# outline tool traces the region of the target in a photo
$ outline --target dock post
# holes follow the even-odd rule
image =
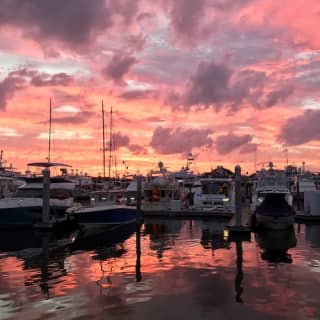
[[[50,205],[49,201],[50,195],[49,197],[50,181],[50,172],[49,168],[45,168],[43,171],[43,199],[42,218],[42,222],[43,224],[47,224],[49,223]]]
[[[241,226],[242,219],[241,210],[241,201],[242,203],[241,194],[241,168],[238,164],[235,168],[235,208],[236,222],[236,226]]]
[[[137,217],[141,218],[141,204],[142,188],[142,176],[137,176],[137,190],[136,203]]]
[[[248,224],[243,225],[242,220],[242,210],[241,205],[242,207],[241,188],[241,168],[238,164],[235,168],[235,176],[234,180],[235,186],[235,216],[231,223],[227,228],[228,236],[231,239],[241,239],[245,240],[246,239],[250,241],[251,235],[250,228]]]
[[[36,223],[33,228],[42,229],[51,229],[55,226],[50,222],[50,171],[49,168],[46,168],[42,171],[43,175],[43,188],[42,209],[42,222],[40,223]]]

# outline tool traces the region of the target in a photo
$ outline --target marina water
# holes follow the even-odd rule
[[[320,319],[320,225],[295,225],[294,229],[283,232],[275,231],[251,234],[251,241],[232,241],[224,230],[227,222],[214,220],[168,220],[146,219],[140,227],[133,224],[107,230],[94,230],[57,235],[41,234],[26,230],[8,231],[0,230],[0,319],[175,319]]]

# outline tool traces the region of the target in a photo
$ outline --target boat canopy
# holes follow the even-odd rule
[[[37,162],[33,163],[28,163],[27,166],[30,166],[43,167],[47,168],[55,166],[66,167],[73,167],[71,166],[66,164],[55,162]]]

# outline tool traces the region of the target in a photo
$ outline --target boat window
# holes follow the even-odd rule
[[[59,199],[63,200],[64,199],[71,198],[72,196],[72,191],[67,189],[51,189],[50,192],[50,198],[53,199]]]
[[[42,198],[42,189],[36,188],[25,188],[27,189],[21,188],[23,189],[18,189],[17,192],[16,197],[20,197],[31,198],[31,197],[38,198]]]
[[[227,196],[228,194],[228,185],[229,184],[225,183],[211,182],[213,183],[208,183],[203,185],[202,187],[204,195],[205,194],[223,194]]]

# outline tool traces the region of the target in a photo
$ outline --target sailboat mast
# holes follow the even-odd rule
[[[51,97],[50,97],[49,118],[49,136],[48,140],[49,138],[48,149],[48,162],[50,162],[51,152],[51,137],[52,121],[52,104]]]
[[[110,116],[110,124],[109,141],[109,179],[111,178],[111,174],[112,158],[112,107],[111,105]]]
[[[102,133],[103,137],[102,136],[103,140],[103,144],[102,148],[103,152],[103,178],[105,179],[106,164],[105,153],[106,148],[105,147],[105,128],[104,113],[104,109],[103,98],[102,100],[102,125],[103,135]]]

